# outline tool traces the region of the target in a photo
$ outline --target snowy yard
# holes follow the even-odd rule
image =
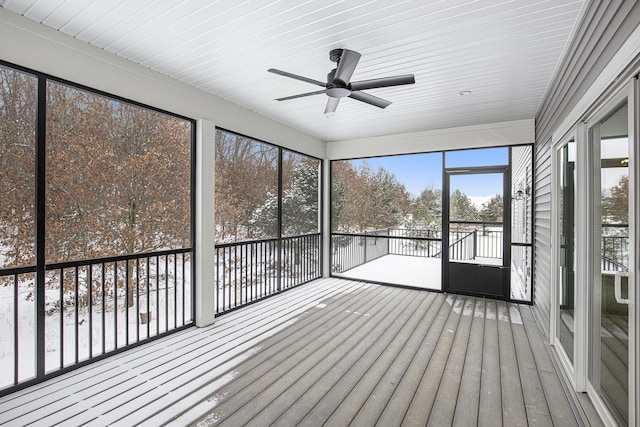
[[[95,275],[91,304],[83,303],[81,295],[77,307],[73,292],[64,291],[62,298],[64,302],[60,311],[60,281],[56,279],[60,270],[54,270],[54,274],[47,274],[44,332],[45,346],[45,372],[51,372],[154,336],[191,322],[192,317],[190,260],[186,259],[182,270],[182,258],[178,256],[179,268],[175,269],[173,256],[169,256],[166,262],[162,261],[153,266],[148,281],[142,280],[128,297],[124,289],[113,290],[113,280],[104,282],[104,300],[100,284],[96,293],[95,282],[101,283],[101,276]],[[0,362],[4,367],[18,366],[17,373],[19,382],[35,377],[36,316],[34,273],[18,275],[17,289],[13,280],[0,287]],[[0,388],[13,385],[15,380],[15,369],[0,369]],[[82,282],[87,277],[80,277],[78,281]],[[15,303],[17,290],[17,312]],[[17,324],[17,335],[13,329]],[[80,286],[86,292],[87,286]]]
[[[428,289],[441,290],[441,264],[442,260],[439,258],[432,258],[397,255],[392,255],[383,256],[367,263],[341,273],[341,277],[378,282],[417,287]]]

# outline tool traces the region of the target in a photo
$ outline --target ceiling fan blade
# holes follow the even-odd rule
[[[340,98],[329,97],[326,106],[324,114],[330,114],[335,112],[339,103],[340,99]]]
[[[342,53],[339,60],[334,80],[338,80],[344,84],[348,84],[353,74],[361,56],[362,55],[357,52],[345,49],[343,49]]]
[[[320,90],[322,91],[317,91],[306,93],[295,95],[279,98],[276,99],[276,101],[283,101],[300,98],[319,94],[324,94],[326,90]]]
[[[323,82],[322,82],[309,78],[290,73],[272,68],[267,70],[269,72],[286,77],[287,77],[302,81],[323,87],[327,85]]]
[[[375,96],[362,92],[357,91],[353,91],[349,97],[369,104],[381,108],[385,108],[391,104],[391,102]]]
[[[413,74],[409,74],[407,75],[395,76],[391,77],[379,78],[354,82],[350,83],[351,90],[355,91],[386,87],[413,84],[415,83],[415,79]]]

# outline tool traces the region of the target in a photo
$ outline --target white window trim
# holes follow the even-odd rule
[[[576,126],[561,139],[552,145],[551,158],[552,165],[551,174],[552,197],[551,202],[551,293],[550,302],[551,306],[550,329],[550,343],[554,348],[571,384],[576,391],[585,391],[581,373],[584,365],[582,352],[578,351],[582,345],[578,332],[579,328],[574,326],[573,349],[574,358],[572,362],[559,340],[558,334],[560,310],[559,306],[561,286],[559,273],[560,269],[560,249],[561,245],[559,229],[560,209],[560,193],[558,189],[561,182],[560,171],[560,152],[572,139],[576,145],[576,173],[579,174],[579,169],[582,162],[579,158],[579,139],[578,134],[582,131],[581,126]],[[584,314],[582,308],[584,307],[582,294],[577,285],[574,294],[575,301],[574,314],[574,325],[582,324]],[[579,249],[578,240],[580,235],[579,220],[579,212],[585,212],[581,205],[575,209],[576,221],[576,235],[575,250]],[[576,204],[582,205],[584,197],[576,198]],[[575,283],[579,283],[578,275],[576,274]],[[584,194],[577,188],[576,194]],[[577,186],[579,182],[579,175],[575,182]]]

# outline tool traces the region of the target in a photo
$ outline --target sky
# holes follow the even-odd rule
[[[414,196],[418,196],[425,188],[439,189],[442,185],[442,153],[427,153],[423,154],[402,155],[372,158],[351,161],[353,165],[359,167],[366,161],[374,171],[381,167],[394,174],[397,180],[405,185],[406,189]],[[499,148],[453,151],[446,153],[447,167],[462,167],[500,165],[506,165],[508,161],[508,147]],[[491,175],[473,175],[466,177],[456,177],[453,184],[458,183],[461,189],[470,197],[484,197],[501,193],[501,182],[495,174]]]

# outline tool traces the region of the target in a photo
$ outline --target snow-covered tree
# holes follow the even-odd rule
[[[333,230],[340,232],[362,232],[368,230],[401,226],[409,214],[411,201],[410,196],[405,187],[393,174],[383,168],[373,171],[366,162],[359,167],[354,167],[350,161],[333,162],[332,178],[333,186]]]
[[[412,219],[409,226],[412,228],[437,230],[441,229],[442,205],[442,192],[440,189],[426,188],[421,192],[419,196],[413,199],[411,203],[411,209]]]
[[[450,196],[450,220],[459,221],[477,221],[479,218],[477,209],[469,197],[457,188]]]
[[[480,220],[488,222],[503,222],[503,199],[501,195],[496,194],[491,197],[488,201],[484,203],[479,213]]]
[[[283,191],[282,206],[282,236],[292,236],[318,232],[319,216],[318,202],[319,190],[319,182],[318,178],[319,166],[317,161],[301,161],[294,166],[291,174],[290,183]],[[265,238],[273,235],[273,225],[277,223],[278,194],[269,194],[265,202],[254,210],[249,221],[250,224],[258,235]]]

